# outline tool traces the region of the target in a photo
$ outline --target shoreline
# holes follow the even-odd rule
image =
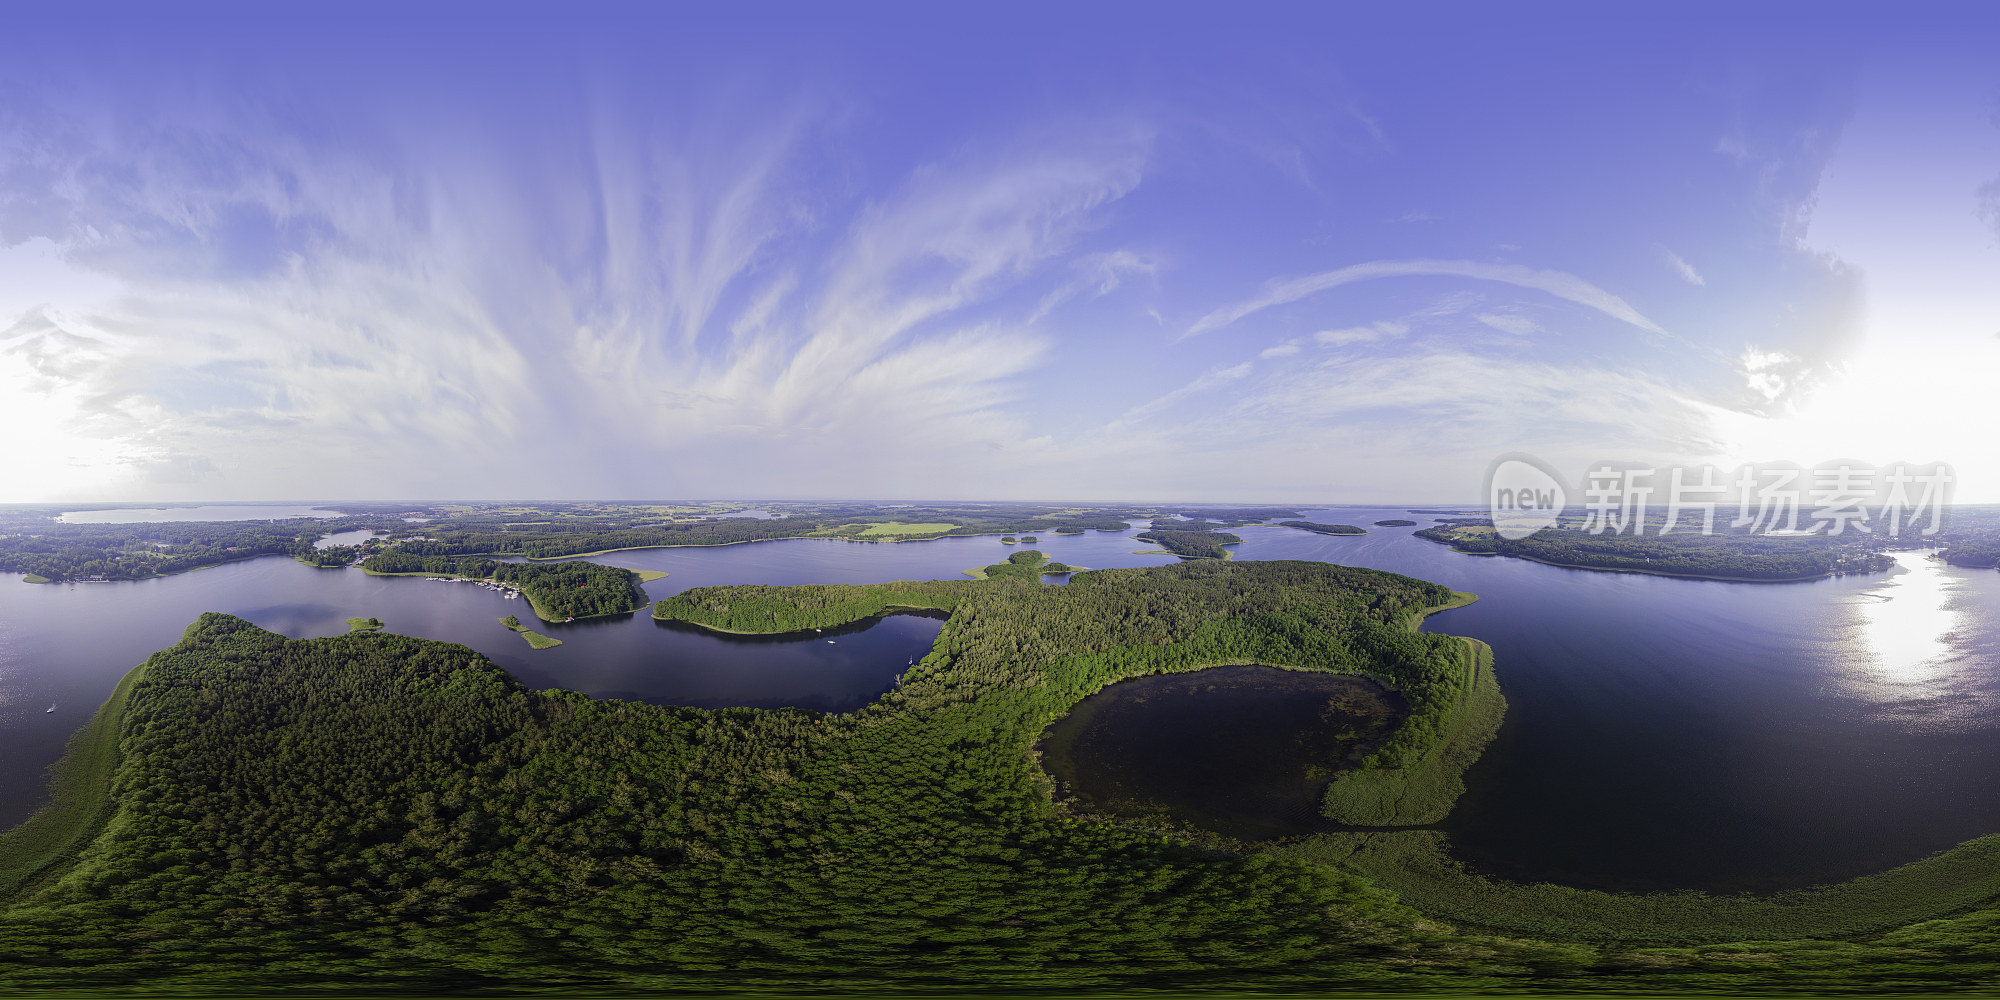
[[[1871,571],[1864,573],[1840,573],[1828,572],[1811,576],[1780,578],[1753,578],[1720,576],[1709,574],[1684,573],[1628,567],[1589,566],[1561,563],[1525,555],[1497,552],[1467,552],[1448,542],[1435,542],[1455,553],[1468,556],[1518,559],[1557,568],[1597,572],[1624,573],[1682,579],[1737,583],[1764,584],[1780,584],[1803,583],[1837,578],[1841,576],[1866,576],[1887,572],[1888,570]]]
[[[81,850],[98,839],[115,819],[119,806],[110,797],[111,784],[122,761],[121,744],[123,715],[132,690],[144,679],[151,657],[128,671],[88,722],[70,737],[63,755],[49,769],[48,788],[51,800],[17,825],[0,832],[0,902],[17,903],[60,872],[53,871],[66,862],[73,867]]]
[[[730,629],[682,618],[662,617],[655,614],[652,620],[677,622],[715,633],[737,635],[750,635],[770,637],[798,636],[803,637],[821,633],[825,629],[778,631],[754,631]],[[910,613],[933,613],[946,609],[908,605],[892,605],[884,607],[881,611],[850,620],[841,624],[824,627],[836,629],[862,621],[887,617],[891,615]],[[962,582],[953,580],[944,582]]]

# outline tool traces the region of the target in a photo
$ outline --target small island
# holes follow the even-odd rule
[[[532,649],[540,650],[562,645],[562,641],[534,631],[523,624],[517,616],[509,615],[498,619],[499,623],[521,636]]]
[[[1085,571],[1087,567],[1078,567],[1052,561],[1044,553],[1031,549],[1013,552],[1005,562],[984,567],[977,567],[963,571],[975,579],[1014,579],[1037,580],[1043,575],[1059,575]]]
[[[1165,551],[1183,559],[1230,559],[1230,552],[1222,546],[1240,543],[1242,539],[1236,534],[1212,531],[1168,530],[1155,529],[1136,535],[1137,539],[1158,543]]]
[[[381,619],[373,617],[350,617],[344,620],[351,633],[358,633],[378,631],[384,628],[385,624]]]
[[[1373,522],[1374,526],[1387,527],[1408,527],[1415,526],[1418,522],[1407,519],[1386,519]]]
[[[1355,525],[1341,524],[1325,524],[1300,520],[1280,521],[1280,526],[1288,527],[1322,534],[1337,535],[1359,535],[1367,533],[1365,529]]]

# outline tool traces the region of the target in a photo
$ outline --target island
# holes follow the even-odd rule
[[[522,637],[532,649],[541,650],[562,645],[562,641],[539,633],[524,625],[517,616],[509,615],[498,619],[499,623]]]
[[[525,597],[537,616],[549,623],[627,613],[647,607],[651,603],[642,586],[649,578],[632,570],[575,560],[549,563],[508,563],[480,557],[418,557],[402,551],[391,551],[366,558],[359,567],[371,575],[406,576],[490,582],[503,591],[513,590]]]
[[[1361,535],[1367,533],[1365,529],[1355,525],[1341,524],[1327,524],[1298,520],[1280,521],[1280,526],[1293,528],[1317,533],[1335,535]]]
[[[1573,527],[1551,527],[1519,540],[1502,538],[1486,518],[1450,518],[1414,534],[1468,554],[1508,556],[1570,568],[1744,582],[1795,582],[1848,574],[1881,572],[1893,567],[1893,559],[1874,536],[1772,535],[1736,531],[1706,535],[1691,531],[1644,535],[1593,533]]]
[[[1158,543],[1165,551],[1184,559],[1229,559],[1230,553],[1222,546],[1239,543],[1243,540],[1234,534],[1205,530],[1165,530],[1155,529],[1135,535],[1138,539]]]
[[[976,579],[1022,579],[1038,582],[1042,575],[1060,575],[1083,571],[1086,567],[1076,567],[1052,561],[1043,553],[1037,550],[1022,550],[1010,554],[1006,562],[965,570],[965,574]]]

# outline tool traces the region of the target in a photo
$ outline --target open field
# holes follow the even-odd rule
[[[878,522],[861,532],[862,536],[869,537],[936,534],[952,530],[958,525],[942,522],[909,523],[893,522]]]

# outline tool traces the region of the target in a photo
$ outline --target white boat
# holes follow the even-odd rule
[[[53,713],[56,709],[56,705],[52,704],[47,710],[46,708],[45,714]]]
[[[829,644],[834,644],[836,640],[827,640],[825,641]]]

